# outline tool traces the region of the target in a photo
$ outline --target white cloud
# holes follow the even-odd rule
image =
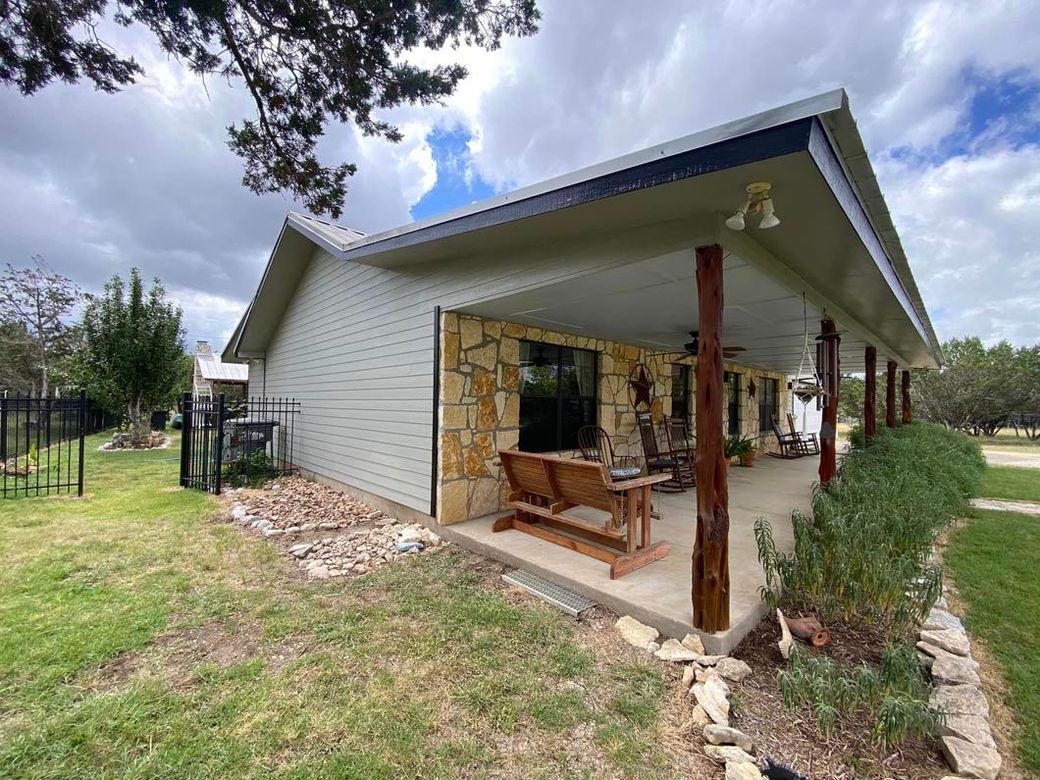
[[[466,170],[501,188],[524,184],[838,86],[849,89],[852,105],[941,338],[975,331],[987,339],[1037,340],[1036,235],[1028,217],[1036,211],[1040,150],[1007,146],[1008,123],[997,122],[966,147],[969,155],[943,161],[951,137],[959,138],[977,79],[1011,73],[1021,80],[1040,79],[1040,17],[1035,4],[1011,2],[798,2],[791,0],[702,4],[665,0],[649,6],[616,0],[542,0],[543,30],[530,39],[507,40],[498,52],[464,49],[408,56],[422,62],[461,61],[471,74],[445,106],[402,107],[385,116],[402,127],[406,141],[397,145],[359,136],[349,128],[332,127],[321,148],[328,162],[357,161],[342,222],[369,232],[406,222],[412,205],[436,184],[436,167],[426,137],[432,127],[462,124],[473,134]],[[25,261],[35,251],[88,287],[136,263],[148,276],[158,273],[186,299],[210,295],[232,303],[191,311],[189,328],[211,337],[229,330],[254,289],[285,211],[296,205],[278,194],[258,198],[240,187],[241,164],[225,147],[224,126],[253,112],[244,90],[214,79],[204,86],[181,66],[156,53],[145,31],[115,29],[108,37],[143,61],[149,78],[115,97],[96,94],[88,87],[53,86],[32,99],[0,91],[0,260]]]

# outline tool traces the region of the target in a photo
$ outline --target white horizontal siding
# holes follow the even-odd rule
[[[316,250],[266,351],[265,367],[251,366],[252,392],[299,399],[302,411],[295,428],[293,459],[300,467],[339,482],[358,487],[422,512],[429,512],[432,452],[434,308],[450,309],[548,283],[597,268],[625,262],[611,252],[586,251],[562,263],[551,249],[524,257],[470,258],[393,270],[340,261],[322,250]]]

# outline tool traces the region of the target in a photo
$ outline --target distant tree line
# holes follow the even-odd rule
[[[1011,426],[1033,440],[1040,440],[1040,345],[1016,347],[1005,341],[988,347],[977,337],[947,340],[943,345],[945,364],[941,370],[916,370],[912,372],[911,395],[915,418],[926,419],[975,436],[992,436]],[[838,415],[848,421],[862,420],[865,379],[846,375],[842,380]],[[885,415],[885,373],[878,373],[876,419],[883,422]]]

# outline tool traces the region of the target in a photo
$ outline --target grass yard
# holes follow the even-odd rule
[[[499,774],[522,777],[683,775],[660,733],[668,679],[660,666],[620,647],[610,631],[596,632],[497,585],[480,560],[454,548],[401,561],[360,578],[308,585],[285,554],[232,525],[213,521],[219,503],[212,496],[176,488],[179,451],[98,453],[99,436],[88,441],[86,497],[0,500],[0,776],[13,778],[152,777],[232,778],[247,777],[424,777]]]
[[[984,475],[980,495],[987,498],[992,498],[1016,500],[1040,502],[1040,469],[1005,466],[988,466]]]
[[[977,439],[983,447],[1006,448],[1015,448],[1019,447],[1040,449],[1040,440],[1031,440],[1023,434],[1016,436],[1013,429],[1004,429],[995,436],[991,437],[982,436]]]
[[[1040,518],[1007,512],[979,511],[967,524],[952,533],[943,559],[967,607],[966,624],[972,635],[982,639],[1003,668],[1009,691],[1006,703],[1014,712],[1021,727],[1017,757],[1028,772],[1040,775],[1040,690],[1036,677],[1040,664],[1040,566]]]

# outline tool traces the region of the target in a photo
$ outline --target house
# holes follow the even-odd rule
[[[196,344],[192,385],[192,394],[194,398],[211,399],[223,393],[229,400],[248,397],[249,367],[238,362],[225,362],[215,354],[207,341],[200,340]]]
[[[370,235],[294,213],[286,218],[257,292],[224,353],[225,361],[246,361],[253,390],[300,400],[303,411],[296,433],[294,461],[304,472],[357,493],[376,506],[453,528],[461,541],[544,574],[676,633],[691,626],[720,638],[716,646],[730,646],[761,612],[755,592],[760,578],[750,528],[755,516],[788,517],[792,506],[807,504],[813,479],[827,479],[834,468],[833,428],[824,413],[821,463],[761,458],[761,467],[730,470],[729,531],[732,579],[716,570],[709,587],[680,553],[709,544],[698,529],[727,508],[726,495],[706,489],[658,498],[663,519],[655,532],[674,535],[672,556],[615,582],[581,556],[515,533],[489,534],[489,521],[507,500],[497,453],[501,448],[573,454],[578,427],[602,425],[619,452],[642,456],[635,407],[649,408],[655,419],[685,415],[697,429],[744,434],[775,448],[769,417],[792,409],[788,381],[805,358],[806,333],[836,408],[838,375],[884,361],[891,369],[936,368],[942,355],[844,94],[838,90],[716,127],[413,224]],[[722,460],[720,448],[702,435],[697,438],[698,471]],[[720,396],[694,380],[702,370],[724,391]],[[711,587],[717,615],[697,602]],[[695,604],[690,618],[691,575]]]

